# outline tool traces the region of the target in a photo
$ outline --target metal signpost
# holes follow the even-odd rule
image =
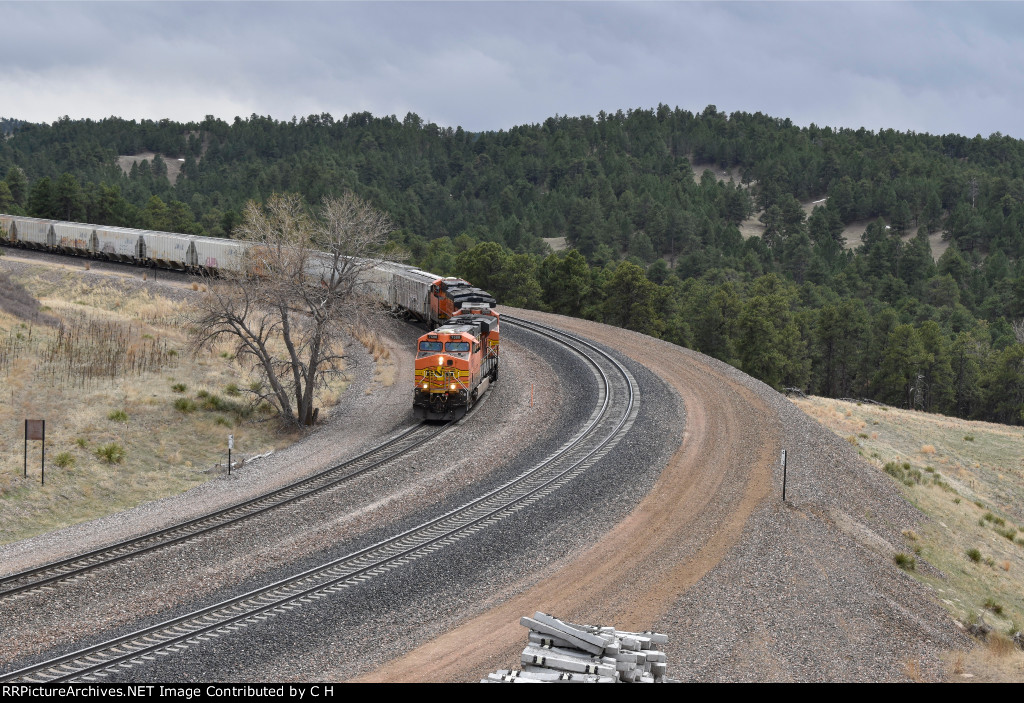
[[[233,435],[228,435],[228,474],[230,477],[232,464],[231,459],[231,454],[233,447]]]
[[[785,503],[786,497],[786,484],[787,462],[787,452],[784,448],[781,453],[781,460],[783,471],[783,475],[782,498]]]
[[[27,445],[29,440],[33,440],[42,441],[41,474],[41,485],[45,485],[45,420],[31,420],[25,419],[25,439],[24,462],[24,477],[27,478]]]

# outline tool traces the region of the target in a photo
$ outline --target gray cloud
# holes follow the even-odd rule
[[[5,30],[0,46],[0,114],[48,122],[60,116],[199,119],[209,113],[225,119],[257,113],[283,118],[327,111],[337,116],[361,110],[402,116],[410,110],[441,124],[481,130],[542,121],[555,113],[575,115],[667,104],[697,111],[710,103],[725,111],[758,111],[808,124],[989,135],[996,131],[1024,137],[1019,115],[1024,107],[1024,5],[1005,3],[332,3],[0,3]]]

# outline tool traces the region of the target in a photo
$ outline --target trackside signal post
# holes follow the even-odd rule
[[[784,448],[781,452],[781,462],[783,473],[782,495],[782,499],[785,503],[786,497],[786,484],[787,462],[787,452]]]
[[[27,445],[29,440],[36,440],[42,442],[41,468],[41,485],[45,485],[45,420],[33,420],[25,419],[25,440],[24,463],[24,477],[27,478]]]

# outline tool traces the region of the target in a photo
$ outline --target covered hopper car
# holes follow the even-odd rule
[[[464,414],[498,376],[499,320],[493,296],[460,278],[444,277],[410,266],[389,262],[378,262],[360,269],[361,285],[366,293],[424,323],[433,331],[420,338],[416,363],[415,415],[428,419],[452,419]],[[127,228],[85,224],[0,214],[0,244],[119,262],[214,275],[224,271],[240,271],[243,266],[251,266],[253,256],[246,257],[248,247],[257,246],[245,241]],[[328,255],[310,257],[308,274],[312,277],[330,275],[331,266]]]

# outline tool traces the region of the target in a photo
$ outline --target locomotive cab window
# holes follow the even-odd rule
[[[469,342],[447,342],[445,345],[445,351],[452,353],[465,353],[469,352],[470,346]]]
[[[439,341],[421,341],[419,344],[419,351],[424,352],[437,352],[442,351],[443,343]]]

